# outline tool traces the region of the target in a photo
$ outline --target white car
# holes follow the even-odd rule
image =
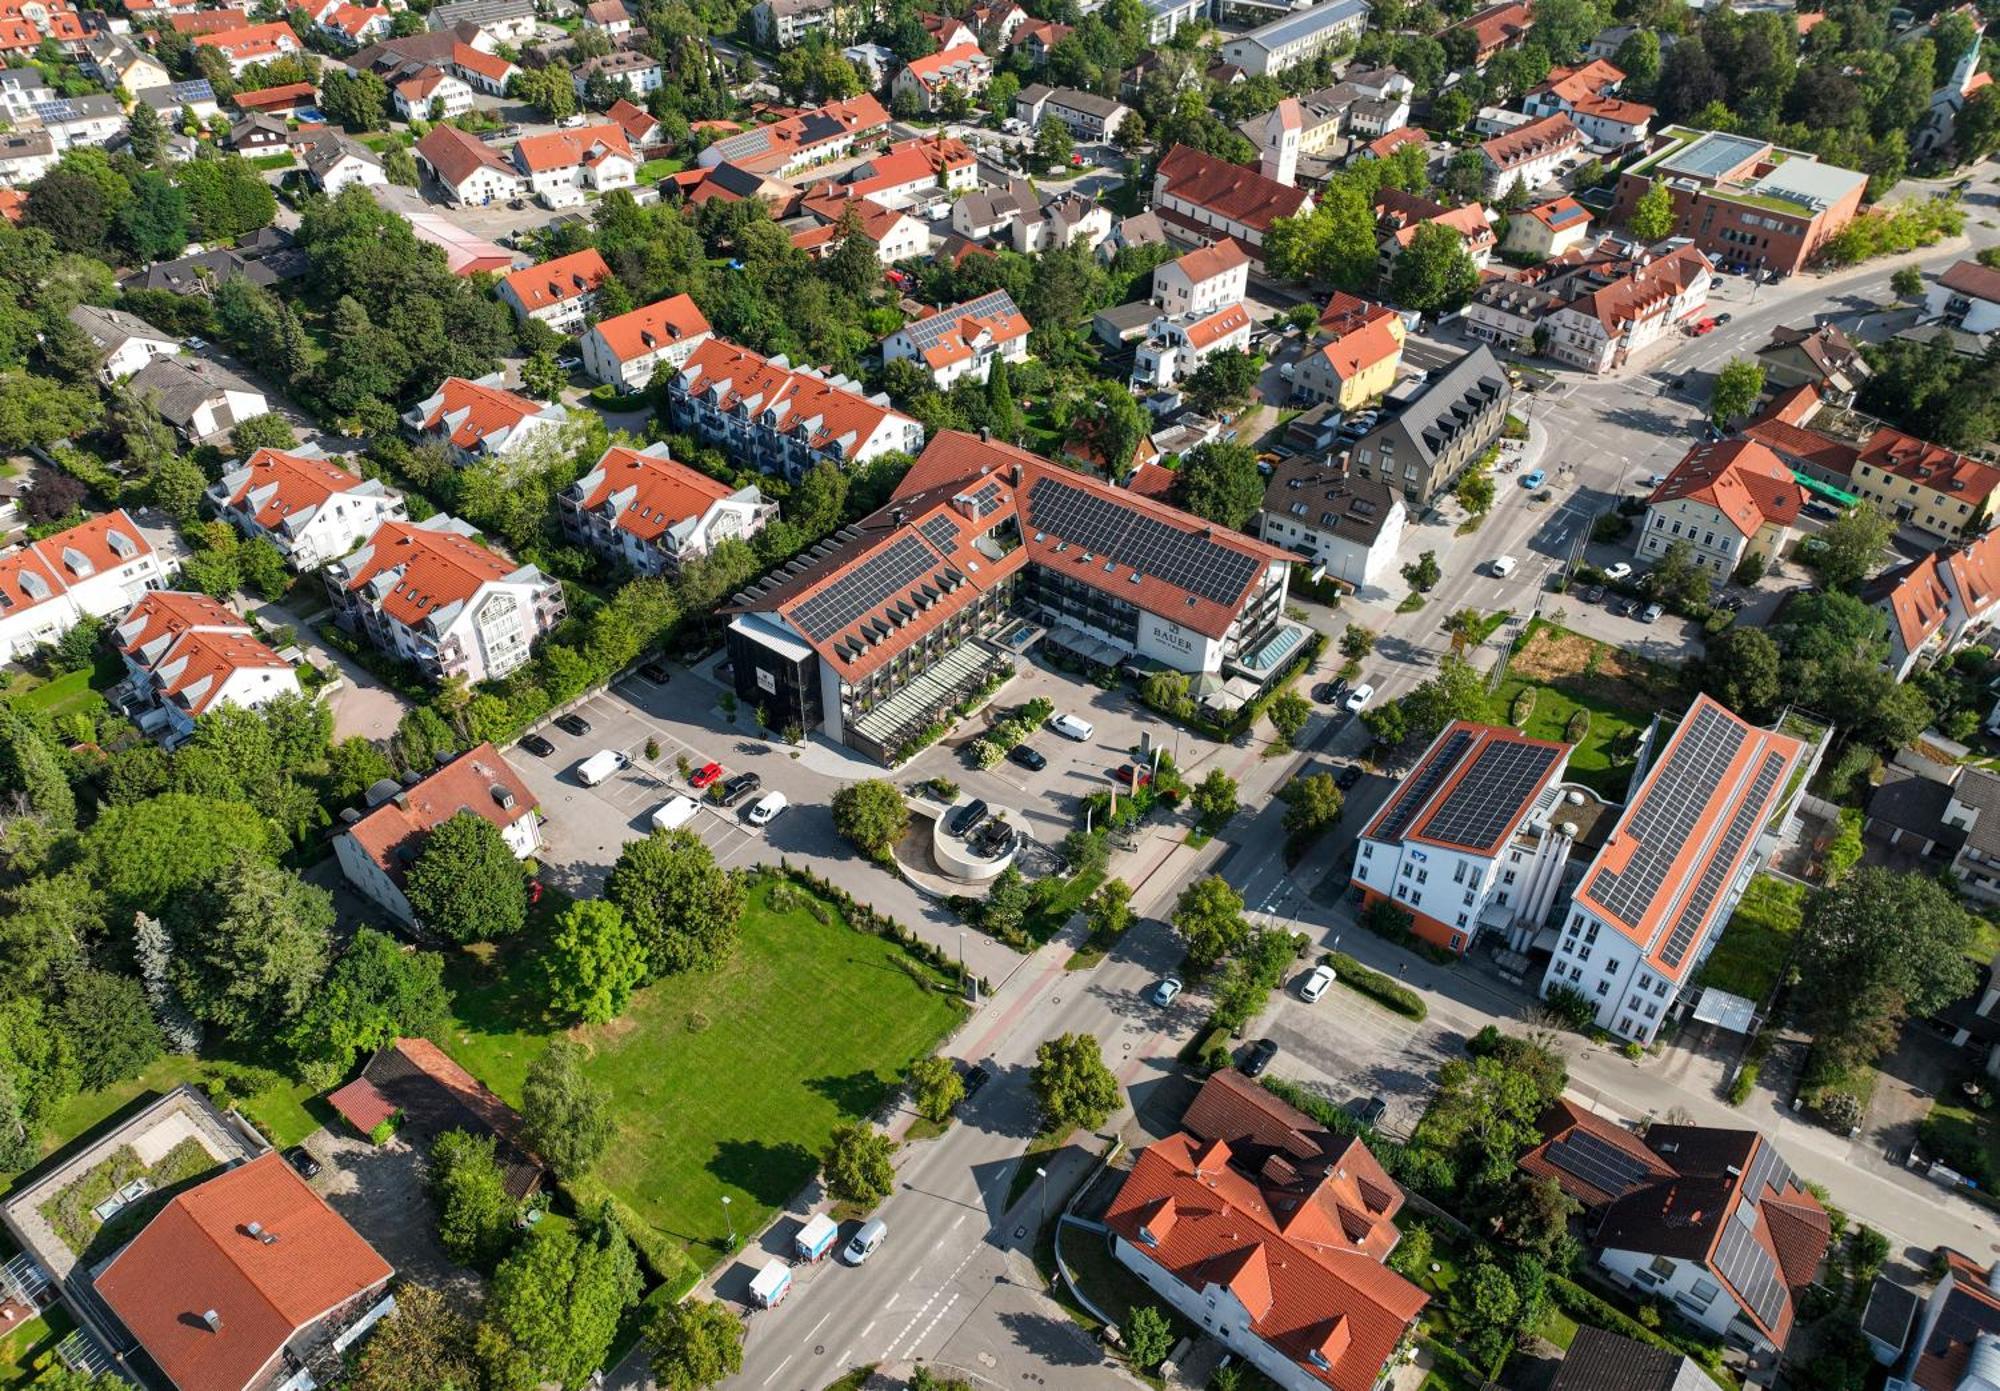
[[[1068,714],[1059,714],[1050,719],[1049,728],[1064,737],[1077,742],[1087,742],[1094,736],[1094,727],[1091,723],[1076,716]]]
[[[1510,555],[1504,554],[1495,558],[1490,565],[1491,574],[1497,578],[1505,578],[1513,572],[1518,563],[1516,559]]]
[[[1336,980],[1336,972],[1330,967],[1323,964],[1314,968],[1304,979],[1300,987],[1300,998],[1307,1003],[1316,1003]]]
[[[1632,568],[1629,563],[1619,562],[1606,567],[1603,573],[1607,581],[1616,582],[1626,580],[1632,573]]]
[[[1372,699],[1375,692],[1371,684],[1363,683],[1354,687],[1348,694],[1343,703],[1345,709],[1350,712],[1357,713],[1364,709]]]
[[[205,351],[209,346],[207,341],[197,336],[190,336],[184,340],[184,346],[193,351]]]
[[[1169,1005],[1176,999],[1183,989],[1183,983],[1178,977],[1170,975],[1162,979],[1151,993],[1150,998],[1154,1004],[1163,1007]]]
[[[766,794],[751,806],[747,814],[747,820],[752,826],[765,827],[778,817],[788,806],[788,800],[782,792],[773,791]]]

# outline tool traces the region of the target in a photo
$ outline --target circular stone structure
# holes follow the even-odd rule
[[[961,836],[946,829],[971,801],[965,800],[956,803],[932,820],[932,858],[939,871],[948,878],[967,885],[988,884],[1015,860],[1021,840],[1020,832],[997,814],[990,812]],[[1005,829],[1004,839],[995,835],[995,826]]]

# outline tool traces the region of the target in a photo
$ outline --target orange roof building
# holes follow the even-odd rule
[[[129,684],[138,703],[146,708],[137,720],[142,730],[171,749],[193,733],[198,716],[225,706],[255,709],[282,695],[301,694],[292,665],[260,640],[246,622],[208,595],[159,590],[145,593],[115,626],[113,639],[128,668]]]
[[[441,513],[422,522],[385,521],[360,548],[323,568],[337,622],[391,655],[409,661],[434,682],[459,677],[472,684],[505,675],[528,661],[533,642],[560,622],[566,613],[561,586],[531,565],[520,565],[480,543],[472,526]]]
[[[924,111],[937,111],[947,88],[955,89],[968,95],[975,95],[987,86],[993,75],[993,60],[974,42],[941,49],[911,61],[898,71],[891,84],[892,96],[910,95]]]
[[[1753,726],[1707,695],[1700,695],[1673,729],[1577,887],[1544,978],[1543,993],[1563,984],[1594,1003],[1596,1024],[1623,1039],[1650,1044],[1715,944],[1754,870],[1767,860],[1793,810],[1792,778],[1811,752],[1798,738]]]
[[[490,742],[476,746],[410,787],[397,789],[337,836],[334,847],[343,872],[356,889],[407,924],[418,920],[402,888],[407,869],[418,860],[431,831],[462,812],[477,815],[494,826],[517,859],[532,856],[542,845],[537,799]]]
[[[94,1291],[177,1391],[246,1391],[266,1385],[284,1352],[315,1350],[337,1334],[394,1306],[383,1297],[394,1270],[273,1151],[268,1151],[176,1195],[93,1280]]]
[[[1595,373],[1609,372],[1629,360],[1632,355],[1697,317],[1706,306],[1714,271],[1708,258],[1694,246],[1684,245],[1657,259],[1642,256],[1601,268],[1591,267],[1579,294],[1549,316],[1550,355],[1567,365]]]
[[[402,498],[377,479],[362,479],[327,457],[262,448],[208,489],[209,502],[247,537],[264,537],[277,547],[294,570],[305,573],[353,549],[384,521],[402,519],[406,514]]]
[[[642,574],[676,573],[688,562],[706,557],[717,541],[730,538],[747,541],[778,515],[777,503],[767,500],[754,484],[736,487],[673,460],[663,442],[639,448],[612,446],[589,472],[563,492],[558,500],[565,535]]]
[[[687,294],[679,294],[615,317],[598,321],[581,338],[582,360],[586,373],[597,381],[629,391],[641,390],[658,370],[676,371],[712,332],[706,317]]]
[[[715,140],[701,151],[697,161],[703,168],[729,163],[751,173],[777,179],[787,179],[815,165],[846,157],[859,139],[879,131],[889,125],[889,113],[872,93],[836,102]]]
[[[1503,48],[1520,43],[1533,25],[1532,5],[1522,0],[1501,0],[1448,27],[1440,36],[1462,32],[1470,35],[1474,64],[1481,67]]]
[[[1183,244],[1207,245],[1229,237],[1241,243],[1253,262],[1261,268],[1263,240],[1275,221],[1311,212],[1313,200],[1307,191],[1281,183],[1257,171],[1178,144],[1157,165],[1153,191],[1153,211]]]
[[[1922,662],[1946,656],[1983,634],[2000,615],[2000,532],[1990,532],[1946,550],[1935,551],[1873,579],[1863,590],[1863,596],[1887,615],[1890,652],[1886,663],[1899,680],[1908,678]]]
[[[537,318],[559,332],[572,333],[581,331],[587,314],[595,307],[597,291],[611,273],[600,252],[592,247],[513,272],[502,279],[498,293],[522,320]]]
[[[234,76],[250,66],[302,51],[302,46],[288,23],[270,22],[192,36],[191,43],[198,48],[212,48],[225,55]]]
[[[432,127],[414,146],[414,158],[450,196],[452,202],[461,205],[486,205],[520,195],[527,187],[516,166],[485,142],[456,126],[440,123]],[[425,67],[406,83],[420,85],[447,76],[443,68]],[[566,311],[554,304],[543,305],[545,322],[549,316],[563,318]],[[603,263],[594,249],[561,260],[596,257],[595,266]],[[519,316],[526,296],[506,297]],[[601,280],[608,270],[596,273],[591,286]]]
[[[1324,401],[1336,403],[1342,412],[1350,412],[1385,393],[1395,382],[1406,330],[1402,317],[1386,307],[1337,291],[1317,323],[1321,340],[1298,361],[1292,385],[1292,403],[1309,406]]]
[[[1903,525],[1911,526],[1947,543],[1981,534],[1991,524],[1995,489],[2000,486],[2000,470],[1891,427],[1882,426],[1863,444],[1854,464],[1851,490]]]
[[[460,464],[497,459],[523,451],[561,428],[568,419],[565,409],[557,404],[544,405],[503,387],[500,373],[479,379],[446,378],[435,393],[403,414],[404,428],[415,438],[444,444]]]
[[[234,94],[228,100],[242,112],[264,112],[278,114],[314,106],[318,99],[317,89],[310,82],[299,82]]]
[[[160,587],[166,574],[160,556],[130,516],[122,508],[0,555],[0,660],[18,660],[55,641],[86,617],[109,618],[122,614],[149,589]]]
[[[997,289],[970,301],[938,310],[904,325],[882,343],[883,361],[915,360],[941,389],[967,377],[984,383],[996,358],[1016,363],[1027,359],[1030,324],[1004,289]]]
[[[1692,562],[1725,580],[1752,554],[1769,564],[1784,550],[1806,499],[1802,488],[1787,466],[1769,449],[1750,439],[1696,444],[1649,496],[1637,553],[1642,560],[1659,561],[1677,542],[1686,549]]]

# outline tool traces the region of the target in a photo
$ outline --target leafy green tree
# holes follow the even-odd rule
[[[1880,568],[1895,531],[1895,523],[1865,499],[1848,508],[1819,532],[1806,550],[1805,559],[1826,588],[1853,592]]]
[[[138,1076],[143,1069],[162,1055],[162,1039],[142,984],[132,976],[89,968],[71,974],[64,983],[65,996],[56,1022],[69,1039],[79,1065],[82,1086],[92,1091]]]
[[[237,552],[236,565],[242,583],[271,600],[279,599],[289,590],[292,578],[282,555],[273,543],[263,536],[254,536],[245,541]]]
[[[32,446],[47,447],[92,431],[102,423],[105,409],[93,383],[68,384],[22,370],[0,370],[0,448],[18,452]]]
[[[246,460],[259,449],[292,450],[298,445],[297,433],[287,419],[277,411],[268,411],[237,423],[231,431],[229,445],[231,453],[237,458]]]
[[[987,424],[994,436],[1009,443],[1017,442],[1026,428],[1012,387],[1010,367],[1005,358],[996,357],[989,370],[986,389]]]
[[[636,1303],[643,1284],[632,1245],[607,1204],[593,1219],[573,1226],[548,1222],[538,1224],[524,1244],[498,1267],[488,1300],[487,1315],[525,1356],[537,1375],[576,1391],[604,1364],[625,1313]]]
[[[1890,283],[1892,292],[1902,299],[1908,300],[1920,298],[1925,294],[1925,285],[1922,270],[1915,266],[1907,266],[1899,269],[1892,274]]]
[[[1391,749],[1399,746],[1409,738],[1411,732],[1408,716],[1401,701],[1392,700],[1365,709],[1361,714],[1361,721],[1378,744]]]
[[[1408,246],[1396,258],[1390,273],[1390,293],[1398,302],[1421,313],[1429,314],[1457,308],[1466,302],[1479,287],[1479,273],[1458,231],[1438,221],[1420,224]]]
[[[327,974],[335,916],[331,894],[291,872],[244,854],[232,862],[213,881],[172,904],[170,916],[177,947],[175,984],[180,1000],[197,1020],[223,1029],[237,1042],[261,1047],[274,1044],[313,1003]]]
[[[1143,1305],[1131,1310],[1124,1329],[1126,1346],[1134,1364],[1144,1372],[1158,1367],[1173,1349],[1174,1337],[1171,1325],[1159,1308],[1152,1305]]]
[[[984,930],[1004,941],[1012,939],[1022,930],[1034,903],[1033,893],[1017,866],[1009,864],[993,881],[979,910],[979,923]]]
[[[208,484],[208,479],[199,466],[186,456],[174,452],[158,463],[147,482],[147,492],[153,504],[184,527],[195,521]]]
[[[652,1350],[651,1370],[658,1383],[668,1391],[705,1391],[736,1375],[742,1368],[743,1323],[733,1311],[716,1300],[665,1301],[647,1326],[647,1341]]]
[[[1210,969],[1239,948],[1247,937],[1249,929],[1243,917],[1243,899],[1220,875],[1210,874],[1187,885],[1180,894],[1170,921],[1183,940],[1190,966],[1199,971]]]
[[[1489,512],[1496,498],[1497,489],[1493,479],[1484,469],[1468,468],[1460,477],[1455,489],[1455,495],[1460,503],[1472,517],[1482,517]]]
[[[865,1122],[835,1125],[821,1159],[821,1170],[826,1190],[835,1200],[870,1209],[885,1198],[893,1190],[895,1175],[892,1158],[896,1145],[888,1136]]]
[[[1286,689],[1275,696],[1266,707],[1266,713],[1281,740],[1288,746],[1293,745],[1305,726],[1311,714],[1311,704],[1295,690]]]
[[[21,1170],[40,1160],[42,1136],[61,1106],[76,1093],[80,1078],[75,1054],[68,1035],[55,1025],[48,1008],[37,998],[18,998],[0,1004],[0,1169]]]
[[[1191,405],[1198,411],[1208,414],[1239,406],[1248,401],[1258,383],[1259,361],[1248,353],[1234,348],[1212,354],[1188,379],[1185,385],[1185,393]]]
[[[1267,264],[1275,276],[1308,280],[1363,294],[1373,288],[1377,277],[1379,249],[1371,195],[1345,181],[1331,183],[1311,214],[1275,221],[1266,243]]]
[[[521,866],[496,825],[470,810],[461,810],[432,830],[405,877],[404,892],[421,922],[451,941],[461,943],[500,939],[515,936],[526,922],[526,879]]]
[[[319,107],[330,120],[355,133],[385,129],[390,100],[387,85],[373,73],[357,72],[337,66],[330,66],[321,74]],[[569,85],[565,74],[564,85]]]
[[[884,860],[907,830],[909,815],[907,806],[901,794],[892,783],[881,779],[866,779],[843,786],[832,798],[831,808],[835,829],[871,859]]]
[[[130,197],[117,211],[118,241],[140,260],[166,259],[179,255],[190,241],[189,213],[185,193],[162,175],[149,171],[139,171],[130,181]]]
[[[1362,661],[1374,651],[1376,635],[1373,631],[1359,624],[1350,623],[1345,625],[1339,643],[1339,649],[1343,657],[1356,662]]]
[[[161,153],[165,132],[157,111],[146,102],[135,102],[127,119],[127,133],[133,158],[143,165],[150,166],[157,164]]]
[[[1410,734],[1427,739],[1455,720],[1476,718],[1485,706],[1484,679],[1465,659],[1448,652],[1439,659],[1436,672],[1409,692],[1398,702],[1407,720]]]
[[[317,1062],[324,1073],[342,1076],[357,1056],[375,1051],[401,1037],[440,1037],[449,1021],[452,997],[443,981],[444,957],[438,953],[407,949],[385,933],[362,926],[329,971],[323,985],[292,1030],[290,1044],[293,1055],[303,1061]]]
[[[626,924],[642,947],[650,978],[718,967],[734,948],[743,902],[741,881],[715,863],[712,852],[691,831],[656,831],[645,839],[626,844],[606,883],[606,898],[622,912]]]
[[[1334,777],[1327,773],[1316,773],[1294,778],[1281,789],[1278,795],[1287,805],[1283,820],[1286,831],[1295,836],[1310,836],[1336,823],[1343,811],[1344,798]]]
[[[1425,593],[1434,588],[1441,578],[1442,572],[1434,551],[1427,550],[1422,552],[1417,560],[1403,566],[1400,573],[1406,582],[1417,592]]]
[[[523,364],[521,371],[523,393],[534,400],[553,403],[561,400],[561,396],[569,381],[568,373],[558,366],[554,351],[545,349],[531,355]]]
[[[611,1142],[615,1131],[609,1089],[587,1078],[582,1068],[589,1054],[581,1044],[558,1037],[529,1068],[523,1084],[521,1109],[528,1146],[545,1160],[554,1174],[567,1182],[589,1172]]]
[[[1219,767],[1212,769],[1193,790],[1190,796],[1190,804],[1202,824],[1218,827],[1235,815],[1238,808],[1238,783]]]
[[[84,837],[84,850],[94,883],[108,897],[107,911],[114,920],[127,919],[134,910],[159,914],[168,904],[185,901],[193,891],[216,882],[242,856],[266,859],[274,849],[270,825],[254,809],[239,803],[169,792],[137,804],[105,808]]]
[[[1130,907],[1132,889],[1123,880],[1114,878],[1104,882],[1085,904],[1086,917],[1093,938],[1099,942],[1115,941],[1128,929],[1134,917]]]
[[[1046,1041],[1039,1046],[1029,1080],[1038,1100],[1044,1133],[1066,1132],[1077,1127],[1093,1129],[1102,1125],[1120,1105],[1120,1088],[1104,1061],[1098,1039],[1086,1033],[1071,1033]]]
[[[1649,245],[1662,241],[1673,234],[1675,219],[1672,191],[1665,179],[1655,181],[1635,204],[1629,227],[1634,238],[1640,242]]]
[[[1056,118],[1048,117],[1041,122],[1032,149],[1032,157],[1038,169],[1044,171],[1069,165],[1073,151],[1073,141],[1068,126]]]
[[[1763,391],[1764,373],[1762,365],[1753,359],[1735,358],[1723,366],[1717,376],[1711,399],[1710,418],[1718,427],[1751,413]]]
[[[1454,89],[1434,97],[1427,126],[1432,131],[1447,138],[1457,133],[1469,122],[1473,114],[1472,103],[1463,91]]]
[[[1517,1172],[1503,1190],[1488,1219],[1495,1236],[1508,1246],[1527,1251],[1545,1260],[1553,1257],[1569,1237],[1569,1222],[1582,1213],[1581,1205],[1568,1195],[1555,1180]]]
[[[593,1024],[606,1024],[623,1013],[633,993],[647,978],[646,952],[616,904],[606,900],[579,900],[570,905],[559,919],[542,959],[550,1006],[559,1016]]]
[[[1709,641],[1701,670],[1702,689],[1732,710],[1753,722],[1767,719],[1783,694],[1780,653],[1777,645],[1764,630],[1735,624]]]
[[[0,704],[0,790],[18,794],[27,807],[52,830],[72,830],[76,823],[76,806],[73,792],[65,776],[56,749],[50,738],[20,715],[12,705]]]
[[[1174,477],[1174,500],[1181,508],[1231,529],[1242,530],[1261,506],[1265,484],[1258,470],[1254,451],[1247,444],[1213,441],[1195,448],[1182,462]]]
[[[1711,598],[1713,575],[1694,561],[1692,548],[1684,538],[1671,543],[1656,566],[1642,581],[1648,593],[1676,612],[1693,613],[1707,605]]]
[[[397,1286],[395,1311],[378,1323],[356,1350],[341,1386],[343,1391],[408,1391],[417,1387],[430,1387],[442,1391],[480,1391],[480,1371],[473,1352],[473,1325],[447,1297],[430,1287],[406,1281]]]
[[[949,1119],[954,1109],[964,1098],[965,1090],[962,1078],[957,1068],[950,1059],[933,1055],[919,1059],[911,1066],[909,1076],[915,1109],[926,1119],[935,1124],[941,1124]]]
[[[270,224],[277,210],[273,188],[250,162],[237,159],[198,159],[179,166],[175,176],[187,197],[193,229],[198,237],[210,241],[228,241]]]
[[[518,1206],[507,1192],[504,1173],[496,1157],[497,1140],[493,1135],[474,1136],[456,1128],[436,1138],[430,1148],[429,1187],[437,1212],[439,1242],[452,1260],[477,1271],[491,1273],[512,1245]]]
[[[420,185],[420,173],[413,154],[409,149],[398,146],[387,150],[383,156],[384,173],[389,183],[400,186],[415,188]]]

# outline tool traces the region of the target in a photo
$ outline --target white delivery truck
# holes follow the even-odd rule
[[[651,819],[654,828],[661,831],[670,831],[683,828],[693,822],[698,813],[698,805],[691,797],[677,796],[655,810]]]
[[[594,754],[577,766],[578,779],[586,786],[593,787],[604,782],[625,766],[628,760],[622,753],[611,750],[603,750]]]

